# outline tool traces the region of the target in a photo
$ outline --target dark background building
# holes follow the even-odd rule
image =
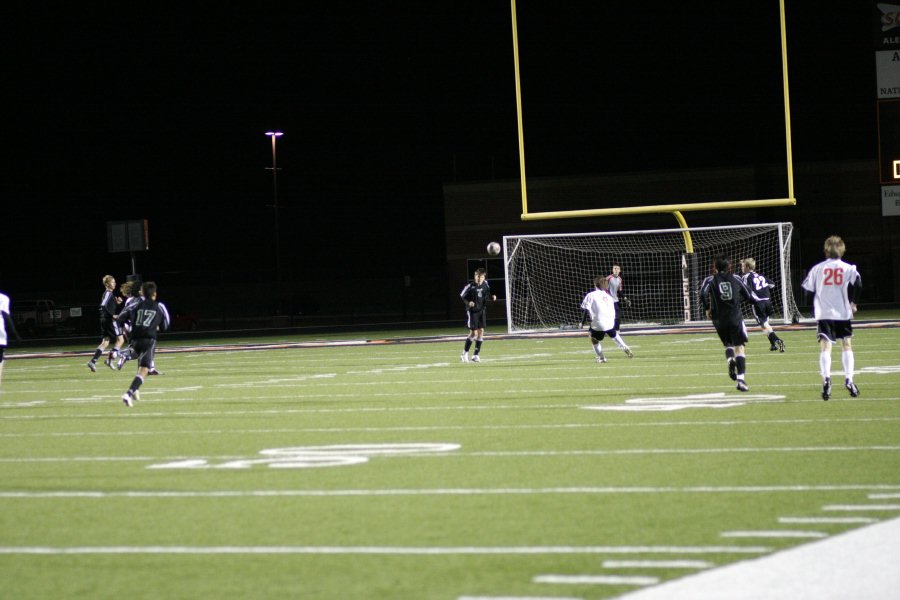
[[[519,163],[510,1],[298,5],[269,14],[252,5],[209,12],[148,10],[140,14],[98,13],[82,7],[43,14],[4,7],[5,147],[0,244],[0,288],[15,300],[49,298],[66,305],[94,305],[105,272],[122,280],[133,270],[159,283],[161,296],[177,311],[213,323],[265,318],[278,323],[329,318],[348,323],[375,315],[404,320],[457,317],[453,297],[468,275],[459,265],[501,234],[540,229],[618,229],[674,226],[669,217],[534,223],[518,222]],[[712,5],[663,2],[551,4],[518,0],[517,15],[529,196],[533,207],[574,199],[599,208],[630,194],[647,198],[649,181],[666,180],[657,195],[667,201],[683,193],[703,200],[713,191],[752,197],[783,197],[785,148],[778,1]],[[688,215],[689,224],[786,220],[797,223],[803,263],[813,263],[824,235],[843,234],[866,279],[867,301],[897,302],[897,217],[881,214],[880,166],[892,135],[882,135],[891,92],[879,93],[875,52],[892,50],[875,3],[785,1],[797,206],[792,209]],[[150,250],[130,254],[108,252],[107,223],[147,219]],[[283,130],[277,143],[278,193],[273,195],[272,150],[264,131]],[[710,184],[680,177],[686,173],[711,173]]]

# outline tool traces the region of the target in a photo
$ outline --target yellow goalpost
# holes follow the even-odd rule
[[[797,205],[794,195],[791,136],[785,13],[784,0],[779,0],[785,134],[787,171],[788,197],[777,199],[751,199],[745,200],[662,204],[633,207],[626,207],[540,212],[528,212],[523,125],[516,9],[516,0],[511,0],[511,4],[516,94],[522,209],[521,219],[525,221],[655,213],[672,213],[682,229],[687,229],[687,223],[681,213],[687,211],[699,211],[719,209],[738,209]],[[685,231],[685,239],[688,253],[692,251],[689,233]]]

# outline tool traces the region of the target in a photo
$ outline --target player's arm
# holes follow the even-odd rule
[[[862,288],[861,277],[858,272],[854,272],[856,278],[848,284],[848,299],[851,304],[854,305],[854,313],[855,311],[855,307],[861,295]]]
[[[14,336],[17,341],[21,341],[21,337],[16,329],[14,321],[9,312],[2,312],[2,317],[6,323],[6,327],[8,332],[14,335]]]
[[[704,312],[708,318],[711,318],[710,305],[710,288],[712,280],[711,275],[702,282],[699,293],[699,296]]]
[[[134,304],[125,307],[119,314],[114,316],[118,324],[122,326],[127,323],[133,323],[134,313]]]
[[[159,331],[166,331],[170,328],[171,322],[170,315],[168,310],[166,306],[161,302],[159,302],[158,305],[159,312],[161,316],[161,320],[159,326]]]
[[[471,284],[467,284],[460,293],[460,297],[464,305],[468,309],[470,306],[469,293],[471,289]]]

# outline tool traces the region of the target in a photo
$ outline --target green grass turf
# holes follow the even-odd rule
[[[893,518],[899,509],[834,510],[845,505],[899,505],[870,495],[900,493],[900,329],[856,329],[854,338],[859,398],[851,399],[843,388],[839,350],[834,350],[835,390],[831,402],[822,402],[814,331],[784,331],[787,353],[771,353],[763,335],[753,332],[748,349],[748,394],[737,393],[726,373],[721,344],[712,332],[625,336],[637,355],[629,361],[608,339],[603,345],[610,362],[596,365],[586,336],[486,340],[481,364],[461,364],[462,335],[445,342],[398,343],[409,331],[244,339],[248,349],[209,350],[223,340],[199,341],[206,351],[190,351],[185,341],[163,341],[156,362],[166,375],[148,378],[135,408],[125,408],[119,399],[134,370],[88,372],[85,353],[17,360],[15,346],[7,355],[0,404],[0,594],[9,598],[455,598],[487,596],[609,598],[637,588],[634,584],[567,584],[535,582],[540,575],[598,575],[671,579],[695,572],[696,567],[603,567],[610,560],[691,560],[718,566],[808,542],[814,538],[742,537],[737,532],[784,530],[837,534],[863,523],[780,523],[782,517]],[[278,349],[260,348],[261,343],[383,339],[390,343]],[[279,456],[263,451],[305,447]],[[674,403],[713,404],[674,409]]]

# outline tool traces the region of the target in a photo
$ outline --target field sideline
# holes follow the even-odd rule
[[[788,352],[769,352],[765,336],[753,331],[748,349],[748,393],[737,392],[726,374],[722,347],[712,330],[624,331],[636,357],[630,360],[606,339],[607,364],[596,364],[584,331],[541,336],[488,335],[480,364],[461,364],[462,336],[458,330],[269,336],[264,338],[162,342],[156,363],[164,375],[147,379],[135,408],[127,409],[119,399],[134,370],[88,372],[86,348],[8,349],[0,401],[0,572],[9,598],[405,598],[464,599],[611,598],[673,584],[778,557],[780,551],[813,549],[894,521],[900,512],[900,329],[885,321],[855,325],[854,345],[860,398],[851,399],[843,388],[839,350],[834,352],[834,396],[822,402],[814,330],[807,325],[779,328]],[[860,571],[857,591],[870,590],[868,575]],[[900,554],[896,540],[885,551]]]

